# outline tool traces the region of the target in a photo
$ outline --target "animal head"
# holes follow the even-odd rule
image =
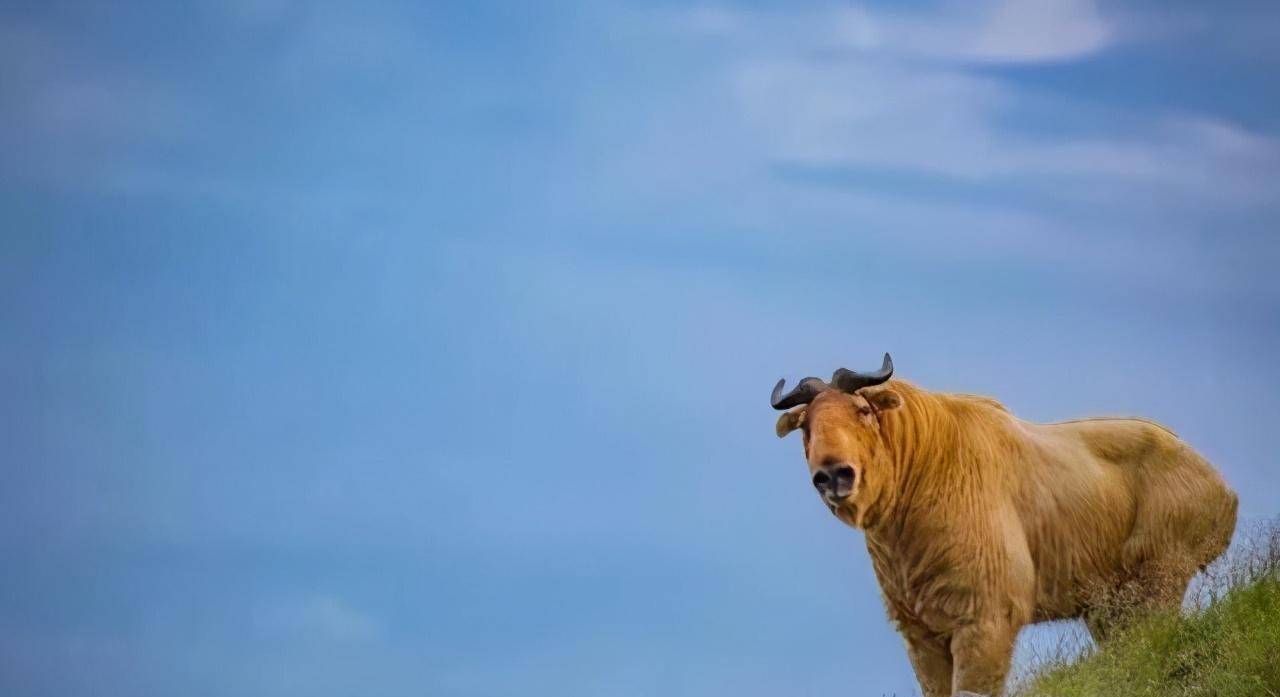
[[[811,377],[803,379],[796,388],[784,395],[785,380],[780,380],[774,388],[770,404],[776,409],[787,410],[777,420],[776,433],[780,438],[800,429],[811,482],[826,505],[839,519],[855,527],[864,527],[867,511],[888,494],[894,480],[893,462],[883,429],[884,415],[902,405],[902,396],[886,383],[892,375],[894,364],[886,352],[881,370],[865,374],[841,368],[834,373],[830,382]]]

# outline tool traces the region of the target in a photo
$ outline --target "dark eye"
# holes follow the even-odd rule
[[[872,409],[868,406],[857,406],[857,413],[864,416],[872,414]]]

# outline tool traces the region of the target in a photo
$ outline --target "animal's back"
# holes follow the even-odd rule
[[[1136,418],[1100,418],[1065,422],[1035,427],[1055,444],[1068,483],[1062,487],[1070,497],[1073,480],[1081,495],[1093,488],[1097,502],[1074,501],[1065,505],[1081,513],[1076,521],[1076,543],[1097,568],[1089,571],[1100,582],[1116,581],[1167,585],[1165,603],[1179,600],[1194,570],[1212,561],[1226,549],[1235,527],[1237,499],[1216,470],[1172,431],[1155,422]]]
[[[1176,543],[1197,551],[1197,564],[1208,563],[1225,549],[1235,526],[1237,498],[1214,467],[1172,431],[1153,421],[1130,418],[1103,418],[1064,423],[1059,426],[1076,432],[1093,455],[1124,474],[1133,492],[1136,504],[1134,534],[1146,538],[1149,544]]]

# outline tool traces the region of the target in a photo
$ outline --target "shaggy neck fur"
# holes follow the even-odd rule
[[[863,522],[866,532],[888,543],[902,535],[922,509],[910,503],[923,498],[948,508],[976,502],[977,494],[984,489],[983,471],[976,465],[990,455],[990,438],[973,437],[974,433],[1009,427],[1009,414],[999,402],[985,397],[930,392],[903,381],[894,380],[885,385],[902,396],[902,407],[880,414],[882,445],[889,450],[893,471],[888,482],[866,507]]]

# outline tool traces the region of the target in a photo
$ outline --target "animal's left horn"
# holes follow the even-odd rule
[[[785,379],[780,379],[772,391],[771,400],[772,407],[777,410],[786,410],[798,405],[810,403],[816,395],[830,387],[820,379],[813,377],[806,377],[790,392],[784,395],[782,393],[785,383]]]
[[[889,380],[893,373],[893,363],[889,354],[885,353],[881,368],[873,373],[860,373],[842,368],[836,370],[831,379],[831,385],[837,389],[847,393],[852,393],[862,388],[881,384]]]

